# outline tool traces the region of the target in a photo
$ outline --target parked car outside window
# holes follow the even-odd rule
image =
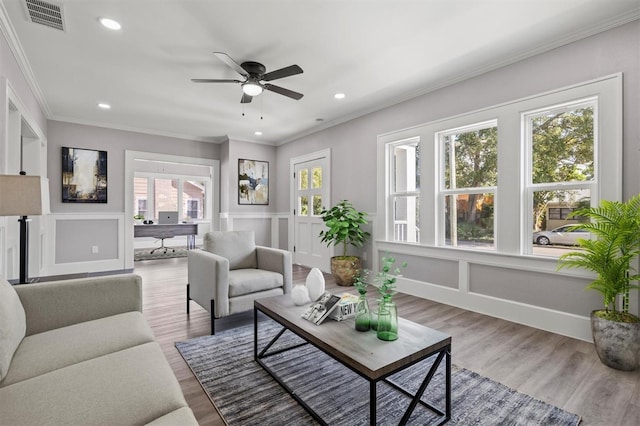
[[[533,243],[540,245],[578,245],[577,241],[580,239],[595,239],[594,235],[587,231],[579,228],[571,230],[573,225],[565,225],[549,231],[541,231],[533,233]]]

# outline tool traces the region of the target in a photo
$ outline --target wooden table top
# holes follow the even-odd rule
[[[320,325],[316,325],[300,317],[309,305],[296,306],[289,294],[281,296],[259,299],[254,302],[257,309],[266,314],[327,353],[371,380],[376,380],[393,372],[401,370],[414,362],[439,351],[451,344],[451,336],[399,317],[398,339],[394,341],[383,341],[378,339],[375,331],[361,332],[355,330],[354,318],[338,322],[328,318]]]

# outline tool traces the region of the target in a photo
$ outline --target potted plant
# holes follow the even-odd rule
[[[591,326],[595,347],[601,361],[607,366],[621,370],[633,370],[639,367],[640,359],[640,318],[629,312],[629,292],[640,287],[634,284],[640,277],[632,265],[636,262],[640,253],[640,194],[625,203],[605,200],[597,207],[580,208],[573,212],[573,217],[586,217],[591,221],[574,227],[591,232],[597,239],[582,239],[577,242],[581,250],[560,255],[558,268],[581,268],[593,271],[598,275],[586,288],[601,292],[604,300],[604,309],[594,310],[591,314]]]
[[[348,200],[342,200],[330,209],[322,209],[321,216],[327,228],[327,229],[320,232],[321,241],[329,246],[342,244],[342,255],[331,257],[331,273],[334,277],[338,285],[348,286],[352,285],[354,278],[361,267],[361,259],[357,256],[347,256],[347,248],[349,244],[355,247],[362,247],[369,237],[370,233],[362,230],[361,225],[367,224],[366,213],[357,211]]]
[[[134,220],[134,224],[140,225],[138,224],[143,224],[143,222],[145,218],[145,216],[140,214],[135,214],[133,218]]]

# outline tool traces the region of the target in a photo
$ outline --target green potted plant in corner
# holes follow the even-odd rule
[[[321,216],[327,228],[327,229],[320,232],[321,241],[329,246],[334,245],[342,245],[342,255],[331,257],[331,273],[338,285],[347,286],[352,285],[354,278],[361,267],[361,259],[357,256],[347,256],[347,249],[348,245],[360,248],[366,242],[371,233],[362,230],[361,225],[367,224],[366,213],[357,211],[348,200],[342,200],[330,209],[322,209]]]
[[[640,288],[635,283],[640,277],[632,265],[637,261],[640,254],[640,194],[624,203],[604,200],[599,207],[582,208],[574,211],[573,217],[586,217],[591,221],[574,226],[591,232],[597,239],[582,239],[577,242],[581,250],[560,255],[558,268],[581,268],[593,271],[598,275],[587,287],[602,293],[604,301],[604,309],[594,310],[591,314],[591,326],[595,347],[601,361],[607,366],[621,370],[636,370],[640,363],[640,318],[629,312],[629,295],[631,290]]]
[[[133,218],[134,220],[134,224],[138,225],[143,224],[144,219],[145,221],[145,216],[140,214],[135,214]]]

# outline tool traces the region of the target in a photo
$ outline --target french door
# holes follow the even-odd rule
[[[319,156],[321,157],[294,163],[293,202],[294,209],[293,214],[293,239],[294,243],[293,258],[294,263],[317,268],[327,273],[330,269],[331,250],[320,241],[319,233],[325,226],[321,218],[321,212],[324,207],[331,207],[329,203],[329,156]]]

